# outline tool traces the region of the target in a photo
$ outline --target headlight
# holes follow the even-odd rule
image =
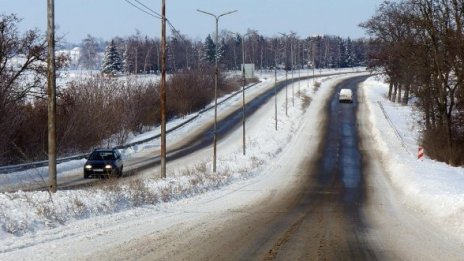
[[[113,167],[109,164],[107,164],[106,166],[105,164],[105,169],[110,169]]]
[[[92,169],[92,165],[88,165],[90,164],[86,165],[85,164],[85,169]]]

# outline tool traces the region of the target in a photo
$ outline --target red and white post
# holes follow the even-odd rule
[[[418,156],[417,154],[418,160],[421,160],[421,162],[424,158],[424,150],[422,146],[419,146],[418,149]]]

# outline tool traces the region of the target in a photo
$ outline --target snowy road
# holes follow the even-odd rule
[[[174,142],[168,144],[168,161],[178,159],[198,150],[204,149],[212,143],[213,139],[213,122],[210,120],[197,127]],[[158,146],[157,148],[134,154],[124,160],[124,170],[125,176],[131,176],[152,168],[159,165],[160,161]],[[274,89],[273,85],[268,85],[264,88],[253,88],[251,92],[247,91],[246,104],[246,117],[254,113],[265,103],[270,101],[274,96],[274,92],[281,92],[284,88],[286,84],[285,80],[280,80]],[[241,126],[242,114],[241,102],[237,102],[233,106],[229,106],[223,111],[219,112],[217,135],[219,139],[223,138]],[[7,177],[0,182],[0,191],[35,190],[45,190],[47,186],[34,171],[30,171],[29,176],[9,182]],[[98,183],[97,179],[84,179],[82,175],[82,168],[83,162],[79,167],[73,170],[71,174],[58,176],[58,189],[73,189]],[[347,72],[323,73],[316,77],[326,76],[341,75]],[[288,79],[287,84],[299,81],[296,79]],[[314,76],[304,76],[300,79],[310,79]],[[32,179],[32,182],[28,182],[27,179]]]
[[[320,113],[327,113],[328,117],[319,117],[319,122],[308,120],[288,145],[279,161],[270,166],[266,175],[232,187],[225,193],[214,198],[200,199],[191,205],[178,206],[153,222],[153,226],[167,223],[173,226],[128,241],[114,247],[117,251],[98,251],[95,257],[99,259],[132,259],[153,260],[157,259],[180,260],[190,259],[199,260],[401,260],[459,260],[464,254],[459,244],[455,244],[443,231],[410,213],[399,204],[387,181],[383,178],[381,162],[375,155],[375,149],[369,146],[368,129],[363,119],[356,123],[357,102],[363,100],[362,93],[353,104],[339,104],[336,95],[332,95],[326,108],[321,109]],[[333,89],[354,88],[367,77],[362,76],[341,82]],[[314,136],[314,125],[319,126],[319,137]],[[247,197],[255,200],[244,205],[240,204]],[[358,138],[357,128],[367,130]],[[162,218],[179,220],[174,224],[170,221],[166,222]],[[282,174],[288,178],[280,184]],[[319,144],[318,139],[325,141]]]
[[[282,119],[279,126],[281,132],[289,131],[290,135],[275,157],[260,168],[257,174],[232,183],[218,190],[176,201],[151,207],[147,206],[113,214],[73,221],[66,225],[25,235],[17,239],[9,238],[3,240],[0,255],[1,260],[36,259],[101,260],[317,260],[461,260],[464,255],[462,243],[440,227],[406,208],[385,172],[384,160],[374,145],[365,94],[361,91],[356,95],[354,104],[339,104],[334,93],[341,87],[357,88],[356,84],[363,80],[362,76],[357,78],[349,77],[338,81],[330,80],[314,93],[310,90],[312,101],[307,109],[298,102],[296,107],[291,107],[289,118],[302,114],[293,120]],[[272,117],[274,103],[266,104],[248,119],[249,133],[251,137],[263,136],[263,128],[269,132],[273,128]],[[219,147],[220,154],[228,154],[236,150],[241,138],[239,130],[221,140]],[[210,155],[209,151],[200,151],[188,157],[171,162],[171,167],[198,160]],[[265,143],[256,146],[254,150],[268,150]],[[279,96],[280,106],[284,97],[282,92]],[[270,130],[264,128],[270,125]]]

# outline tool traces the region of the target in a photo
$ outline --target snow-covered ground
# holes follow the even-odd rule
[[[306,139],[317,140],[318,111],[329,94],[334,83],[346,76],[320,79],[323,84],[316,93],[311,84],[312,80],[295,83],[293,88],[301,87],[304,94],[313,100],[305,108],[303,99],[295,99],[295,106],[289,106],[289,116],[285,117],[285,91],[278,94],[278,131],[275,131],[273,101],[247,119],[247,155],[243,157],[241,149],[241,129],[219,141],[218,174],[211,173],[211,148],[205,149],[193,156],[171,162],[168,166],[169,176],[165,181],[154,178],[129,179],[121,184],[110,183],[101,188],[66,191],[60,191],[53,195],[43,192],[0,193],[0,260],[34,259],[41,255],[45,260],[45,254],[52,249],[54,253],[53,259],[73,257],[69,250],[86,252],[89,248],[107,247],[113,241],[122,244],[135,235],[144,234],[144,226],[156,226],[158,230],[195,218],[207,218],[206,212],[194,211],[205,202],[218,202],[207,205],[208,211],[221,212],[223,208],[233,209],[239,205],[251,204],[256,198],[267,196],[272,189],[290,184],[294,177],[287,174],[291,161],[284,166],[281,159],[293,159],[297,157],[287,155],[290,151],[289,145],[301,147],[295,140],[305,127]],[[383,164],[394,187],[401,195],[405,205],[447,228],[464,240],[464,168],[455,168],[428,159],[416,161],[417,139],[419,131],[412,108],[392,104],[385,99],[387,84],[372,76],[360,90],[365,92],[374,141],[382,155]],[[205,123],[199,120],[179,131],[179,139],[195,125]],[[261,76],[264,85],[273,83],[273,72]],[[304,146],[298,153],[311,153],[317,148]],[[233,106],[241,100],[236,100],[225,106]],[[157,175],[157,170],[150,170],[148,174]],[[218,201],[227,195],[228,202]],[[131,227],[131,234],[122,233]],[[240,195],[232,196],[238,191],[243,191]],[[105,234],[113,234],[108,239]]]
[[[219,142],[218,171],[215,175],[211,170],[211,150],[207,148],[205,156],[195,156],[195,160],[188,164],[171,163],[168,167],[170,171],[169,176],[166,180],[160,180],[156,178],[148,178],[137,181],[126,182],[116,188],[112,184],[102,189],[59,191],[51,197],[47,192],[27,192],[5,193],[0,194],[0,238],[2,242],[0,252],[8,253],[31,244],[36,244],[59,237],[67,237],[69,230],[65,228],[75,226],[76,222],[80,223],[85,222],[94,223],[101,219],[114,219],[113,215],[118,216],[131,216],[142,211],[139,207],[145,208],[149,211],[183,198],[187,198],[212,190],[219,194],[228,191],[227,185],[261,174],[267,165],[278,157],[285,146],[299,128],[304,112],[300,99],[296,99],[295,107],[291,106],[290,97],[288,110],[289,116],[285,117],[285,92],[281,92],[278,97],[279,104],[278,131],[275,131],[274,110],[265,110],[249,119],[247,139],[247,156],[242,156],[241,139],[234,139],[234,135],[240,137],[240,130]],[[315,94],[311,88],[307,88],[313,81],[301,81],[301,87],[309,97]],[[326,81],[321,88],[328,92],[331,84],[330,77],[324,77],[318,81]],[[262,78],[270,84],[274,80]],[[294,88],[299,89],[296,82]],[[156,173],[157,169],[150,172]],[[273,107],[273,103],[268,105]]]
[[[371,77],[364,83],[362,89],[366,95],[366,100],[370,113],[369,119],[373,126],[372,132],[377,148],[382,153],[383,164],[387,169],[388,177],[396,189],[401,192],[404,203],[422,216],[425,216],[452,231],[464,239],[464,167],[453,167],[427,158],[427,151],[424,160],[418,160],[417,156],[419,144],[419,138],[421,129],[418,123],[420,116],[414,109],[412,105],[404,106],[389,101],[386,97],[388,86],[381,78]]]
[[[173,132],[167,134],[167,141],[168,149],[174,144],[181,142],[188,134],[196,131],[206,124],[210,123],[214,116],[214,110],[211,109],[205,112],[196,112],[181,118],[173,119],[166,124],[168,130],[177,126],[196,116],[196,119]],[[26,188],[31,184],[42,184],[48,178],[48,167],[40,167],[31,170],[21,171],[5,175],[0,175],[0,191],[11,191],[18,187],[21,188]],[[272,87],[274,83],[274,71],[260,71],[255,73],[261,82],[246,90],[246,99],[250,99]],[[152,153],[156,153],[156,149],[160,147],[160,139],[154,139],[154,140],[138,145],[129,148],[121,152],[125,160],[146,155]],[[85,163],[85,159],[81,159],[59,164],[57,165],[58,175],[58,183],[61,179],[75,176],[82,171],[82,167]],[[241,105],[242,95],[233,95],[236,93],[234,93],[218,98],[218,105],[219,120],[221,117],[221,113]],[[134,135],[130,135],[127,143],[131,143],[147,139],[160,133],[160,128],[157,127],[142,134]],[[360,71],[364,70],[364,68],[357,68],[353,69],[333,69],[315,70],[315,76],[329,74]],[[79,79],[92,76],[92,71],[75,71],[66,79]],[[301,70],[301,73],[295,72],[294,77],[312,76],[312,70]],[[158,81],[159,77],[155,75],[146,75],[140,77],[146,80]],[[285,80],[285,71],[277,71],[277,81]],[[295,85],[295,88],[312,84],[314,80],[309,80]],[[229,73],[239,75],[241,72],[231,72]],[[126,80],[128,77],[121,77],[120,80]],[[291,79],[290,72],[287,79]],[[213,103],[212,104],[205,107],[212,107]]]

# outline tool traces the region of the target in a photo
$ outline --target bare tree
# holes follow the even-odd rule
[[[430,144],[435,144],[428,148],[430,153],[437,158],[453,164],[463,164],[464,150],[459,149],[464,142],[464,130],[462,126],[463,110],[458,108],[462,101],[464,66],[464,43],[463,38],[464,0],[406,0],[398,2],[385,2],[379,9],[375,16],[362,25],[374,38],[377,47],[374,56],[376,65],[382,66],[389,77],[390,84],[389,97],[394,100],[407,104],[411,93],[419,98],[418,104],[423,111],[426,131],[424,139]]]
[[[99,64],[98,47],[98,42],[96,38],[88,34],[86,38],[82,40],[81,46],[81,50],[79,60],[79,68],[94,70],[99,68]]]
[[[45,82],[47,69],[46,65],[47,51],[47,46],[45,37],[36,30],[28,30],[21,36],[17,29],[17,25],[21,21],[15,14],[9,15],[0,15],[0,160],[8,162],[9,158],[8,154],[18,153],[26,157],[26,153],[17,144],[14,138],[13,138],[24,120],[22,111],[30,99],[45,97]],[[63,55],[56,56],[58,68],[67,62],[67,57]]]

